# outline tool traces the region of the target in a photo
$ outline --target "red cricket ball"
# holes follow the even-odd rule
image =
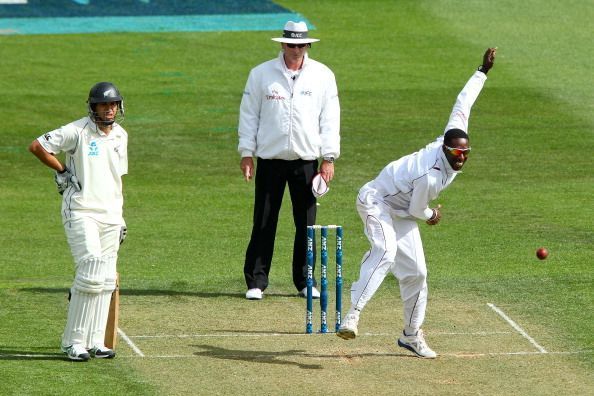
[[[547,258],[549,254],[549,253],[547,249],[543,247],[541,247],[537,249],[536,254],[537,258],[541,260],[543,260]]]

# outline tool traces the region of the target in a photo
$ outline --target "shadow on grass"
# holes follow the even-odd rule
[[[18,350],[13,347],[9,349],[5,349],[0,346],[0,361],[3,360],[58,360],[69,361],[65,355],[65,354],[60,352],[52,353],[34,351],[30,351]]]
[[[194,352],[194,356],[205,356],[220,359],[261,363],[287,365],[293,365],[303,369],[323,369],[322,365],[318,364],[306,364],[285,359],[285,357],[297,357],[304,356],[305,351],[301,350],[290,350],[278,352],[238,350],[229,349],[208,345],[190,345],[193,347],[197,347],[202,349],[205,351],[198,352]]]
[[[359,358],[372,357],[390,357],[417,358],[409,354],[403,353],[365,353],[343,354],[317,354],[301,350],[291,350],[271,352],[267,351],[240,350],[236,349],[228,349],[210,345],[190,345],[190,347],[196,347],[204,350],[202,351],[193,353],[194,356],[204,356],[219,359],[271,364],[292,365],[302,369],[323,369],[322,364],[310,364],[302,363],[288,359],[292,358],[299,359],[330,359],[334,360],[339,359],[348,361]]]
[[[234,293],[228,292],[212,292],[190,291],[151,289],[120,289],[120,295],[129,296],[186,296],[204,298],[211,298],[228,297],[232,298],[245,299],[245,293],[243,292]],[[36,287],[32,288],[24,288],[18,289],[25,292],[40,293],[62,293],[68,296],[69,290],[68,288],[49,288]],[[284,293],[266,293],[266,297],[291,297],[300,298],[296,291],[294,294]]]

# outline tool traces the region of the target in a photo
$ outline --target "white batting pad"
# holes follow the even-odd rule
[[[92,258],[80,262],[77,264],[75,280],[71,290],[71,296],[68,313],[67,321],[62,339],[62,346],[68,346],[75,344],[84,344],[85,346],[89,332],[89,327],[93,313],[96,309],[100,294],[103,290],[104,278],[102,271],[101,259],[97,258]]]
[[[82,293],[72,288],[67,320],[62,339],[62,345],[65,347],[75,344],[85,344],[87,336],[90,318],[89,313],[95,309],[96,303],[99,296],[95,294]]]
[[[86,342],[88,349],[92,348],[96,346],[102,346],[105,338],[105,333],[109,312],[111,297],[116,285],[116,270],[117,254],[112,254],[101,257],[102,265],[104,269],[105,277],[104,287],[98,298],[95,311],[93,312],[89,327],[89,330]]]

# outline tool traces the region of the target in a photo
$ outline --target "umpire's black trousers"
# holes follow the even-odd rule
[[[245,278],[248,289],[255,288],[265,290],[268,285],[268,277],[272,261],[278,218],[286,185],[288,184],[291,198],[295,228],[292,269],[294,285],[299,291],[306,287],[307,268],[306,261],[307,237],[307,226],[315,224],[316,214],[316,200],[311,191],[313,177],[317,172],[318,160],[270,160],[258,158],[257,163],[255,181],[255,197],[253,223],[251,238],[246,253],[244,272]]]

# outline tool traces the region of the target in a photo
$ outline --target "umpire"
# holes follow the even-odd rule
[[[281,43],[281,50],[277,58],[263,63],[251,70],[242,98],[240,110],[238,151],[242,157],[240,167],[247,182],[254,176],[254,157],[258,158],[255,176],[255,194],[252,232],[245,259],[244,272],[247,288],[246,299],[260,300],[269,283],[268,275],[271,267],[278,216],[287,183],[291,198],[295,228],[292,269],[294,285],[302,297],[306,297],[306,227],[316,223],[316,199],[312,192],[312,180],[318,171],[326,182],[330,182],[334,175],[334,161],[340,155],[340,107],[334,73],[326,66],[310,58],[307,53],[312,43],[320,40],[308,37],[308,29],[306,23],[289,21],[285,25],[282,37],[271,39]],[[312,292],[313,298],[319,298],[319,292],[315,287]],[[318,160],[321,156],[322,161],[320,166]]]

